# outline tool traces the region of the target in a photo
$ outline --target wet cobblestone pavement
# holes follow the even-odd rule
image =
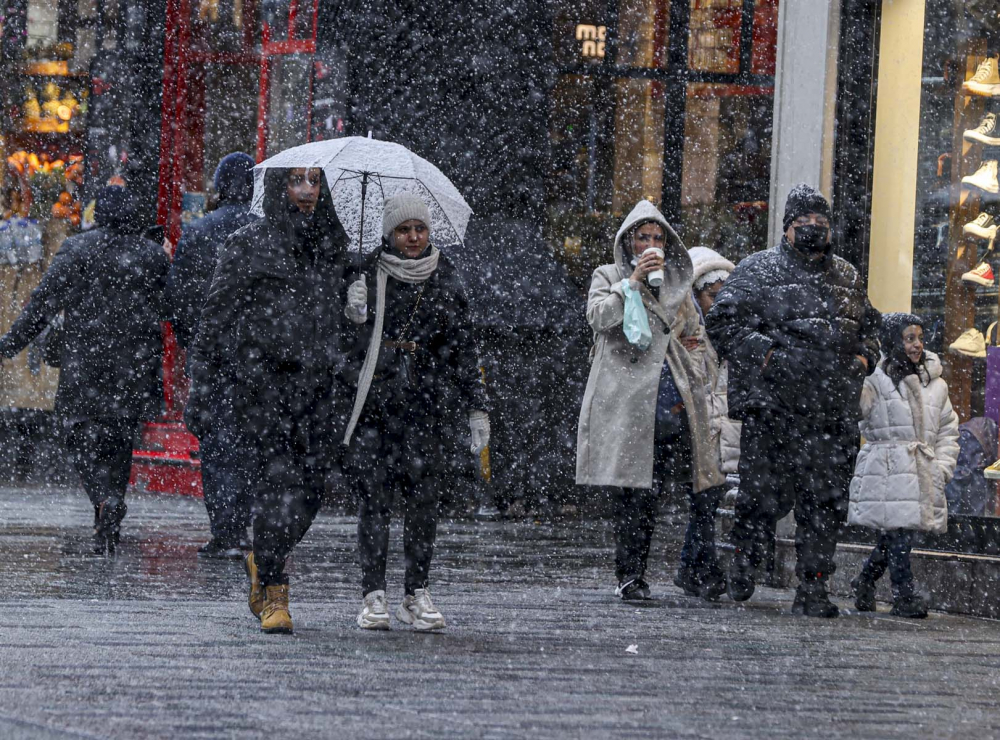
[[[206,540],[205,513],[199,500],[143,494],[131,497],[120,554],[111,560],[88,555],[90,506],[75,488],[0,489],[0,557],[4,572],[0,636],[0,738],[255,738],[438,737],[833,738],[1000,737],[1000,624],[938,613],[921,622],[851,613],[831,622],[789,616],[790,593],[763,588],[745,605],[685,598],[670,582],[680,522],[662,524],[652,559],[655,602],[649,607],[627,606],[613,599],[610,534],[601,522],[563,523],[444,521],[432,575],[435,600],[450,621],[443,635],[416,634],[395,624],[389,633],[364,633],[353,624],[360,600],[353,517],[325,511],[297,551],[292,568],[293,637],[261,635],[247,607],[240,563],[199,559],[195,549]],[[401,598],[401,531],[394,529],[389,573],[391,605]]]

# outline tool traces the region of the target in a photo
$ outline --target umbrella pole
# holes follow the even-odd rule
[[[366,197],[369,173],[367,172],[362,172],[361,191],[361,198],[362,200],[359,233],[358,252],[360,257],[363,250],[363,237]]]

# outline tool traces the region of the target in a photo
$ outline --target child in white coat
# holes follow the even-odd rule
[[[924,351],[922,319],[904,312],[883,315],[882,359],[875,373],[867,378],[863,387],[861,432],[866,441],[860,452],[850,490],[849,523],[879,529],[879,540],[858,576],[852,582],[856,607],[861,611],[875,611],[876,582],[889,568],[894,601],[892,615],[921,619],[927,615],[926,605],[915,589],[910,564],[913,531],[945,532],[947,525],[947,505],[944,489],[955,469],[959,447],[958,420],[950,402],[940,360],[934,353]]]

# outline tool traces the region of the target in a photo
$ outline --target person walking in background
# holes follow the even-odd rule
[[[859,611],[875,611],[876,582],[889,568],[893,598],[892,615],[921,619],[927,615],[927,606],[916,589],[909,562],[913,531],[946,532],[948,508],[944,489],[955,469],[959,451],[958,420],[950,402],[948,387],[942,376],[942,365],[936,354],[924,350],[922,319],[912,314],[894,313],[883,315],[882,358],[875,372],[865,380],[861,401],[861,432],[866,441],[860,452],[850,490],[849,523],[878,529],[878,541],[852,586]]]
[[[673,582],[687,594],[713,601],[726,591],[725,575],[717,560],[715,545],[715,514],[727,488],[724,483],[696,493],[691,489],[689,521],[681,554],[681,563]],[[739,456],[739,423],[728,418],[727,380],[729,367],[721,362],[710,340],[704,338],[704,382],[703,391],[707,400],[710,417],[710,435],[720,473],[723,477],[736,473]],[[707,247],[693,247],[689,252],[693,267],[693,292],[695,303],[702,318],[709,311],[724,283],[736,265]]]
[[[212,535],[208,543],[199,548],[199,553],[206,556],[239,558],[250,520],[257,466],[254,444],[247,437],[232,404],[233,380],[222,373],[211,378],[212,387],[205,395],[212,408],[199,446],[204,498]],[[168,295],[172,311],[172,324],[179,346],[189,348],[197,332],[200,317],[216,266],[218,252],[230,235],[257,219],[249,213],[254,186],[254,160],[247,154],[236,152],[223,157],[215,171],[214,186],[220,203],[214,211],[186,226],[176,249],[168,278]]]
[[[668,481],[692,482],[695,495],[724,483],[710,436],[707,399],[704,394],[703,328],[692,294],[692,262],[681,241],[659,211],[649,201],[640,201],[622,223],[614,243],[614,263],[600,267],[593,273],[586,314],[594,336],[591,365],[578,426],[576,483],[582,485],[614,487],[613,497],[616,544],[616,595],[625,600],[644,600],[652,598],[645,574],[662,489]]]
[[[334,211],[331,195],[321,169],[268,169],[264,179],[264,217],[231,236],[222,249],[189,358],[193,388],[185,410],[185,422],[195,435],[204,438],[211,428],[217,401],[212,395],[220,377],[233,388],[225,401],[237,424],[256,445],[260,468],[253,523],[253,550],[245,559],[250,585],[248,603],[265,633],[292,633],[293,625],[289,610],[289,585],[285,567],[288,556],[310,527],[323,499],[325,472],[338,457],[338,430],[342,434],[344,413],[335,380],[342,367],[341,334],[347,237]]]
[[[161,323],[169,318],[164,292],[170,261],[160,246],[139,236],[143,229],[137,196],[125,187],[106,187],[97,194],[95,209],[96,229],[66,239],[20,316],[0,340],[0,357],[9,358],[19,353],[63,311],[64,321],[57,340],[60,372],[55,409],[64,422],[77,471],[94,508],[94,553],[114,553],[119,540],[121,523],[127,511],[125,496],[130,477],[133,443],[141,421],[159,417],[163,390],[160,378],[162,348]]]
[[[386,596],[386,577],[391,509],[397,491],[404,509],[404,597],[395,612],[397,620],[418,630],[441,630],[447,622],[430,598],[429,575],[436,535],[439,494],[444,472],[462,453],[469,454],[461,431],[467,422],[471,433],[471,452],[478,455],[488,444],[490,431],[487,402],[465,289],[451,261],[430,243],[431,216],[427,204],[416,195],[403,193],[385,199],[383,214],[383,242],[369,271],[374,276],[375,290],[370,292],[364,274],[348,290],[345,314],[356,330],[347,383],[358,389],[343,442],[348,446],[344,467],[359,495],[358,544],[361,569],[362,607],[356,622],[363,629],[386,630],[390,625]]]
[[[755,572],[779,519],[795,508],[798,587],[792,612],[817,617],[836,617],[840,611],[829,599],[826,584],[833,571],[836,542],[847,513],[848,489],[858,448],[861,389],[866,375],[874,371],[878,356],[877,333],[881,317],[869,303],[859,271],[832,252],[831,209],[823,195],[806,185],[797,185],[788,196],[783,217],[784,235],[779,246],[744,258],[724,284],[706,318],[708,334],[721,359],[729,363],[729,415],[742,421],[739,469],[740,482],[731,537],[735,550],[728,574],[728,592],[735,601],[750,599],[755,587]]]

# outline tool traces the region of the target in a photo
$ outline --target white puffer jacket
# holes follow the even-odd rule
[[[864,383],[861,405],[862,414],[861,431],[866,441],[860,452],[850,488],[849,523],[884,530],[903,529],[942,532],[947,528],[947,504],[943,489],[954,473],[959,449],[958,420],[950,402],[940,360],[934,353],[925,352],[926,371],[904,378],[898,390],[884,371],[884,361]]]
[[[710,428],[713,445],[718,450],[721,473],[729,475],[737,473],[740,454],[741,423],[728,417],[728,363],[719,364],[719,357],[707,336],[705,340],[706,350],[704,355],[706,383],[706,394],[709,400]]]

